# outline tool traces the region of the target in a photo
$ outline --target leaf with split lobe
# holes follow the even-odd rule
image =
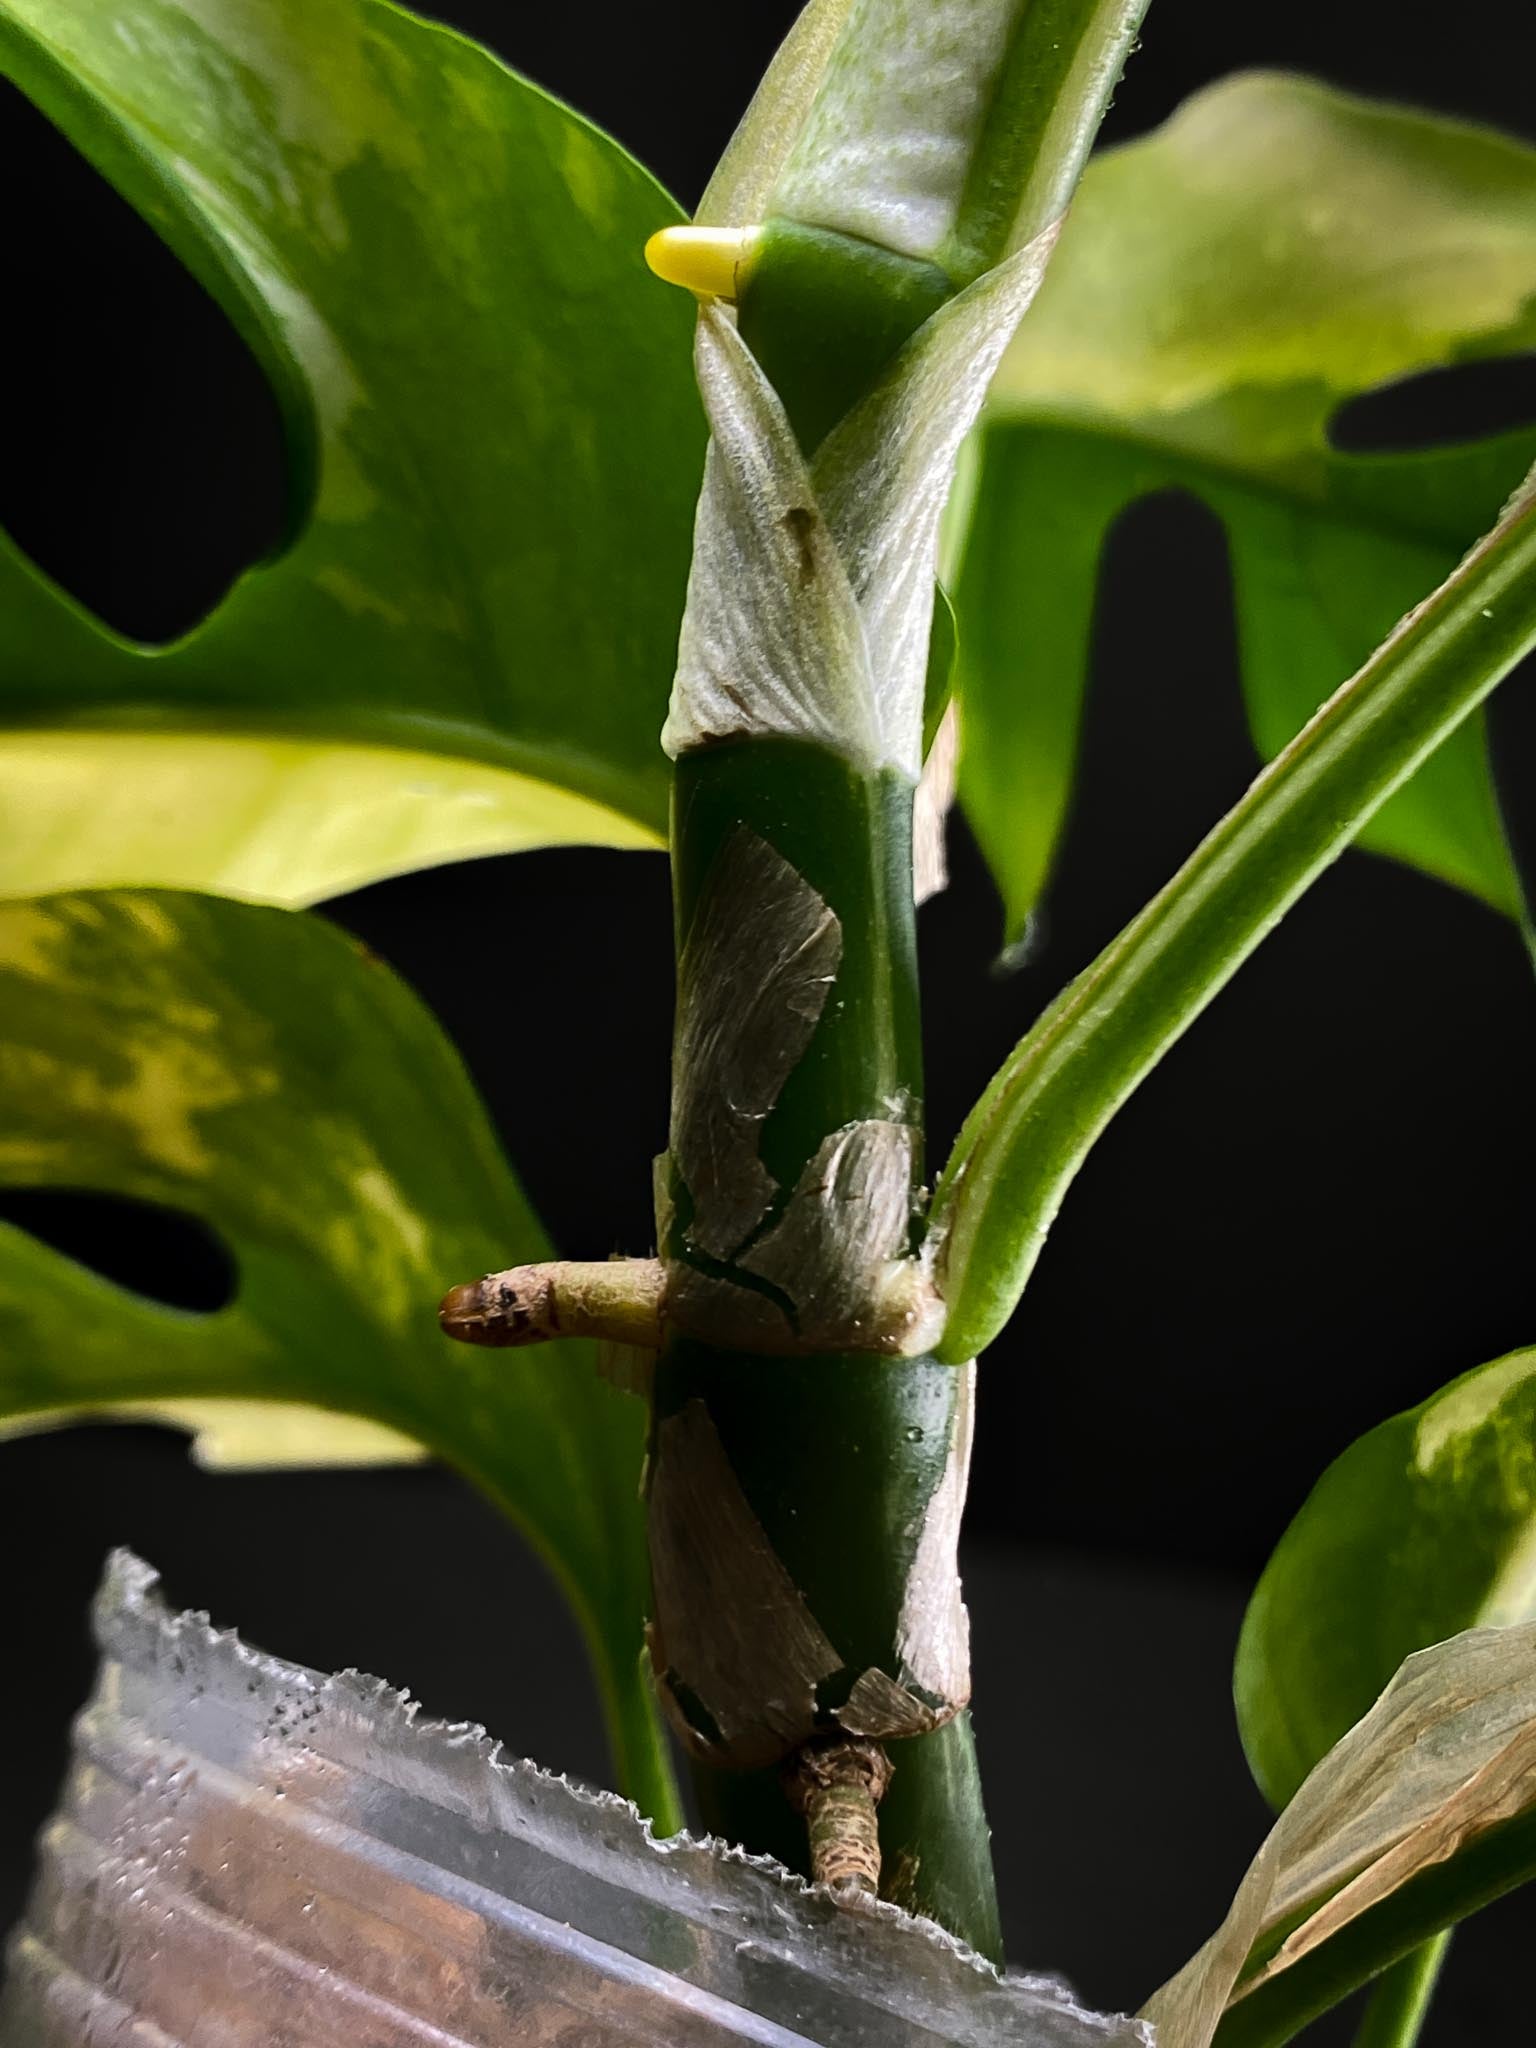
[[[1536,1619],[1536,1350],[1524,1350],[1477,1368],[1415,1408],[1388,1420],[1358,1439],[1324,1473],[1269,1560],[1245,1617],[1234,1678],[1240,1730],[1253,1774],[1272,1804],[1283,1806],[1315,1763],[1365,1711],[1405,1656],[1472,1626],[1509,1626]]]
[[[960,622],[961,800],[1004,895],[1008,940],[1018,940],[1046,881],[1071,799],[1100,558],[1106,534],[1126,505],[1170,485],[1193,492],[1218,514],[1228,533],[1247,714],[1258,751],[1269,759],[1492,522],[1536,455],[1536,424],[1470,444],[1375,456],[1341,453],[1329,443],[1330,418],[1352,396],[1435,366],[1536,348],[1536,151],[1483,129],[1363,101],[1296,78],[1250,73],[1201,92],[1151,137],[1106,153],[1088,168],[1046,281],[993,385],[961,560],[951,579]],[[1359,840],[1517,915],[1520,897],[1489,779],[1480,719],[1446,741]],[[1147,649],[1147,688],[1178,690],[1180,650]]]
[[[671,673],[705,435],[688,369],[689,307],[646,275],[641,246],[678,209],[618,146],[467,40],[378,0],[0,0],[0,66],[147,218],[222,304],[265,366],[284,409],[295,508],[291,536],[176,645],[150,650],[108,633],[0,540],[0,887],[10,893],[130,881],[203,887],[292,905],[443,859],[561,841],[657,846],[665,833],[666,771],[656,745]]]
[[[1054,1002],[1014,1049],[970,1114],[934,1192],[928,1239],[949,1318],[938,1354],[954,1361],[979,1354],[1011,1314],[1072,1178],[1111,1117],[1311,884],[1536,645],[1536,473],[1535,468],[1492,529],[1335,693],[1211,831],[1169,882]]]
[[[189,1436],[192,1462],[207,1471],[252,1472],[311,1467],[334,1469],[418,1463],[428,1455],[420,1443],[383,1424],[298,1403],[217,1399],[202,1400],[101,1401],[74,1408],[45,1409],[20,1415],[0,1416],[0,1441],[90,1420],[167,1426]]]
[[[1251,1864],[1222,1927],[1183,1970],[1150,2000],[1142,2015],[1155,2023],[1159,2048],[1208,2048],[1228,2011],[1240,2031],[1243,2006],[1362,1923],[1433,1871],[1440,1881],[1444,1925],[1477,1899],[1456,1900],[1457,1873],[1471,1873],[1486,1848],[1518,1839],[1520,1851],[1503,1875],[1512,1884],[1536,1873],[1536,1854],[1517,1824],[1536,1807],[1536,1624],[1474,1630],[1411,1656],[1375,1705],[1311,1771]],[[1282,2031],[1242,2038],[1288,2039]]]
[[[615,1717],[622,1767],[640,1792],[655,1725],[636,1665],[647,1575],[637,1490],[643,1431],[642,1408],[598,1377],[591,1347],[563,1342],[506,1354],[447,1343],[434,1309],[449,1284],[547,1254],[544,1236],[500,1151],[470,1080],[432,1018],[388,968],[321,919],[186,893],[79,892],[0,903],[0,1185],[86,1189],[166,1205],[209,1225],[233,1255],[238,1281],[228,1306],[202,1316],[149,1300],[110,1282],[15,1226],[0,1227],[0,1415],[23,1421],[129,1409],[212,1428],[219,1462],[324,1462],[371,1448],[398,1457],[404,1439],[456,1464],[519,1522],[558,1572],[586,1628]]]

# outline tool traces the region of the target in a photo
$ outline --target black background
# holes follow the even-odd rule
[[[1468,1367],[1535,1338],[1536,990],[1515,934],[1487,911],[1386,863],[1350,854],[1319,885],[1121,1115],[1074,1188],[1023,1309],[986,1362],[971,1528],[979,1712],[1012,1953],[1106,2003],[1135,2003],[1209,1931],[1264,1824],[1236,1745],[1226,1680],[1245,1590],[1314,1476],[1354,1435]],[[67,1717],[89,1682],[83,1611],[106,1546],[126,1540],[163,1568],[174,1594],[300,1661],[377,1669],[550,1764],[601,1776],[602,1742],[571,1629],[537,1565],[467,1490],[439,1472],[210,1478],[169,1434],[95,1428],[0,1446],[0,1549],[11,1597],[0,1670],[0,1924],[19,1911],[33,1832],[53,1797]],[[274,405],[224,320],[142,226],[9,90],[2,103],[7,212],[2,521],[42,564],[120,627],[157,640],[190,624],[279,531],[283,464]],[[665,865],[654,858],[566,850],[446,869],[378,886],[329,907],[423,991],[463,1050],[561,1247],[584,1256],[649,1245],[647,1162],[663,1136],[670,983]],[[1160,883],[1255,767],[1237,699],[1222,538],[1205,514],[1169,497],[1134,511],[1115,533],[1100,611],[1083,781],[1036,961],[1007,980],[990,976],[998,908],[960,828],[954,888],[922,914],[933,1149],[941,1157],[971,1097],[1046,999]],[[1108,126],[1115,139],[1145,132],[1191,91],[1237,67],[1271,63],[1501,125],[1535,143],[1525,0],[1486,0],[1420,29],[1395,0],[1291,0],[1285,8],[1158,0]],[[435,9],[605,124],[691,202],[791,10],[787,0],[552,8],[458,0]],[[1432,2048],[1529,2035],[1523,1956],[1532,1908],[1517,1897],[1464,1935],[1426,2039]],[[1470,375],[1425,383],[1376,417],[1380,440],[1397,446],[1536,417],[1536,377]],[[97,1219],[11,1198],[6,1208],[146,1289],[192,1300],[218,1276],[178,1239],[135,1226],[108,1257]],[[1496,713],[1506,804],[1522,832],[1536,819],[1536,684],[1506,683]],[[561,971],[530,996],[509,973],[470,986],[452,965],[464,940],[513,918]]]

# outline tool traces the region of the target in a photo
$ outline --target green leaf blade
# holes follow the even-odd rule
[[[10,1418],[197,1403],[294,1404],[361,1419],[427,1447],[465,1472],[523,1527],[559,1575],[584,1626],[608,1698],[624,1780],[669,1816],[653,1712],[637,1667],[648,1575],[637,1490],[643,1439],[642,1407],[599,1378],[590,1346],[561,1343],[510,1355],[449,1344],[436,1328],[435,1303],[453,1282],[547,1253],[542,1231],[504,1160],[468,1078],[430,1016],[388,969],[322,920],[169,892],[100,892],[0,903],[0,995],[8,1025],[0,1053],[0,1186],[83,1188],[162,1204],[194,1216],[215,1230],[234,1258],[239,1280],[230,1305],[204,1317],[167,1307],[116,1286],[15,1228],[0,1229],[0,1415]],[[324,1463],[331,1438],[317,1423],[304,1454]]]
[[[1518,353],[1536,347],[1536,151],[1488,131],[1365,102],[1307,82],[1263,73],[1241,75],[1196,96],[1154,135],[1091,163],[1047,279],[994,384],[983,458],[998,505],[977,494],[973,529],[986,552],[1011,525],[1019,616],[1013,632],[991,632],[958,594],[971,700],[967,722],[978,767],[961,769],[962,798],[1003,892],[1009,938],[1017,936],[1038,897],[1076,774],[1076,732],[1091,618],[1091,564],[1114,513],[1159,488],[1190,489],[1221,517],[1230,533],[1245,699],[1258,751],[1270,759],[1417,598],[1449,572],[1536,458],[1536,430],[1387,458],[1344,454],[1329,443],[1329,422],[1344,401],[1380,384],[1461,360]],[[1368,827],[1359,840],[1517,915],[1519,898],[1478,731],[1472,726]],[[1034,606],[1032,591],[1070,537],[1070,614]],[[1006,781],[995,766],[1029,747],[1028,778]]]
[[[1154,135],[1102,155],[1086,173],[1054,273],[998,382],[997,403],[1006,412],[1133,423],[1166,446],[1235,449],[1278,470],[1323,453],[1322,427],[1343,399],[1459,355],[1505,353],[1514,334],[1530,331],[1536,151],[1487,128],[1357,97],[1283,73],[1240,73],[1193,96]]]
[[[1454,568],[1460,548],[1382,530],[1361,520],[1300,509],[1266,495],[1219,487],[1201,492],[1227,528],[1248,719],[1260,758],[1273,760],[1344,676],[1358,668],[1393,624]],[[1478,715],[1449,738],[1363,827],[1357,845],[1398,859],[1514,918],[1520,915],[1520,891],[1491,780],[1483,721]],[[1524,440],[1505,454],[1510,466],[1482,507],[1466,502],[1467,535],[1486,529],[1536,449]],[[1392,481],[1410,501],[1418,480],[1415,465]]]
[[[278,0],[256,12],[227,0],[134,0],[105,17],[85,0],[8,0],[0,10],[0,64],[147,217],[223,303],[268,370],[284,406],[298,506],[287,546],[240,580],[207,620],[170,648],[145,650],[99,630],[11,549],[0,560],[0,722],[22,750],[125,735],[194,741],[210,732],[361,757],[372,786],[373,843],[330,861],[324,844],[271,885],[277,901],[309,901],[369,875],[486,848],[567,839],[660,843],[667,785],[659,749],[704,439],[688,368],[688,309],[645,274],[642,242],[678,209],[616,145],[464,39],[375,0]],[[257,798],[235,779],[184,790],[175,811],[147,810],[114,861],[70,838],[80,783],[63,796],[23,775],[14,886],[174,880],[258,893],[262,835],[296,836],[300,806],[281,775]],[[200,849],[199,834],[244,800],[252,855]],[[445,790],[423,789],[422,756],[442,762]],[[386,801],[381,795],[390,751],[401,757]],[[483,814],[478,846],[465,807]]]
[[[1267,1564],[1245,1619],[1234,1678],[1240,1728],[1253,1773],[1272,1803],[1283,1806],[1312,1765],[1365,1710],[1407,1655],[1471,1626],[1509,1626],[1536,1616],[1536,1351],[1524,1350],[1468,1373],[1416,1408],[1392,1418],[1356,1441],[1324,1473]]]

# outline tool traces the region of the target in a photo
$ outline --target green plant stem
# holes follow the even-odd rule
[[[780,395],[807,452],[867,392],[903,343],[951,294],[1054,221],[1065,208],[1142,14],[1146,0],[1029,0],[999,13],[1004,52],[973,134],[948,138],[967,147],[967,176],[940,246],[916,255],[818,225],[827,215],[768,220],[739,309],[740,331]],[[842,956],[831,1001],[761,1129],[760,1158],[786,1192],[830,1135],[859,1120],[922,1122],[908,788],[897,776],[867,777],[810,744],[746,740],[686,757],[676,765],[673,842],[681,982],[690,972],[686,935],[730,835],[746,827],[814,888],[841,923]],[[934,1499],[965,1381],[931,1360],[883,1361],[864,1355],[766,1360],[686,1339],[673,1342],[657,1364],[657,1444],[669,1418],[696,1404],[706,1411],[745,1499],[810,1611],[845,1658],[847,1683],[863,1669],[902,1673],[900,1606],[925,1505]],[[882,1885],[909,1909],[933,1917],[988,1956],[1000,1958],[1001,1938],[972,1729],[964,1711],[930,1732],[888,1743],[895,1776],[881,1806]],[[889,110],[860,80],[883,74],[882,51],[911,51],[944,27],[933,9],[873,0],[850,12],[821,84],[839,105],[835,129],[846,138],[868,127],[863,163],[884,180]],[[731,1838],[803,1861],[780,1791],[759,1771],[706,1771],[700,1791],[713,1823]],[[676,1264],[690,1260],[687,1201],[673,1163],[671,1196],[682,1197],[663,1253]],[[922,122],[926,110],[914,88],[902,120]]]
[[[1362,2023],[1354,2038],[1353,2048],[1416,2048],[1453,1934],[1446,1930],[1385,1971],[1373,1987]]]
[[[869,777],[844,758],[810,742],[762,738],[719,746],[683,757],[675,769],[672,832],[675,915],[680,954],[696,909],[713,879],[722,849],[740,828],[765,841],[832,911],[841,926],[841,956],[835,990],[805,1055],[797,1062],[760,1131],[759,1154],[780,1187],[792,1187],[828,1132],[857,1119],[888,1118],[904,1096],[920,1108],[922,1092],[915,926],[911,887],[911,788],[895,773]]]
[[[767,1358],[685,1343],[660,1362],[657,1384],[658,1414],[673,1412],[686,1400],[704,1403],[726,1447],[736,1480],[811,1612],[855,1670],[891,1665],[914,1516],[932,1495],[958,1375],[931,1360],[895,1361],[859,1355]],[[967,1712],[929,1733],[884,1744],[895,1775],[879,1809],[883,1895],[943,1926],[995,1961],[1002,1961],[1001,1931],[975,1744]],[[701,1811],[710,1829],[810,1876],[804,1820],[789,1808],[776,1765],[757,1770],[723,1770],[703,1761],[693,1770]]]
[[[1329,701],[1265,771],[1168,884],[1043,1015],[992,1082],[962,1131],[936,1194],[932,1215],[950,1320],[940,1355],[970,1357],[991,1342],[1012,1312],[1071,1179],[1119,1106],[1362,825],[1536,642],[1536,500],[1522,493],[1492,532]]]
[[[866,777],[841,757],[807,743],[761,739],[693,753],[677,764],[674,812],[674,863],[682,1007],[698,964],[684,943],[726,848],[742,830],[767,843],[839,920],[842,957],[818,1026],[762,1125],[758,1152],[780,1191],[791,1190],[827,1135],[855,1122],[899,1118],[921,1125],[921,1076],[910,852],[911,789],[897,776]],[[865,1353],[775,1357],[676,1336],[658,1362],[655,1403],[658,1426],[692,1403],[706,1411],[742,1495],[813,1617],[846,1661],[848,1678],[871,1666],[892,1670],[914,1531],[941,1478],[962,1377],[950,1367]],[[896,1779],[880,1813],[886,1879],[909,1909],[932,1916],[986,1955],[1000,1956],[1000,1930],[973,1744],[964,1717],[932,1733],[889,1743]],[[804,1825],[789,1809],[773,1766],[728,1771],[706,1762],[695,1771],[707,1822],[728,1838],[806,1869]],[[701,1259],[688,1234],[688,1190],[679,1187],[675,1224],[663,1249],[668,1259],[718,1275],[722,1262]],[[740,1005],[749,988],[726,990],[727,1006]],[[747,1288],[762,1286],[747,1268],[733,1274]]]

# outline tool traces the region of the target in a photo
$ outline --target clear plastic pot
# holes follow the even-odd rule
[[[12,1940],[0,2018],[3,2048],[609,2048],[645,2043],[657,2048],[938,2048],[938,2043],[1021,2044],[1021,2048],[1127,2048],[1145,2038],[1135,2023],[1086,2014],[1051,1980],[998,1978],[938,1931],[884,1906],[853,1915],[774,1866],[686,1838],[656,1845],[631,1806],[503,1757],[479,1729],[425,1721],[401,1694],[353,1672],[327,1678],[249,1649],[199,1615],[169,1613],[148,1567],[121,1552],[112,1558],[95,1612],[102,1662],[95,1695],[80,1717],[60,1811],[45,1830],[30,1912]]]

